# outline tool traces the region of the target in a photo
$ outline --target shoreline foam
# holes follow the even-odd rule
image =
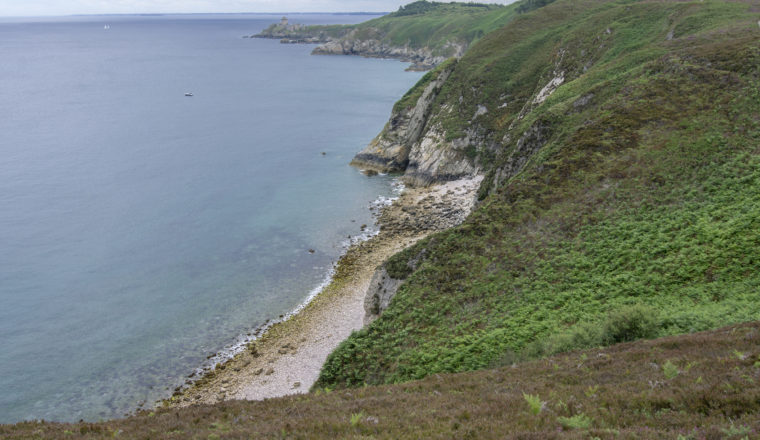
[[[362,328],[364,315],[364,297],[375,269],[389,257],[430,234],[461,223],[473,208],[477,190],[483,177],[479,176],[422,188],[405,189],[392,203],[379,199],[372,205],[381,211],[377,217],[378,231],[367,231],[365,241],[352,236],[344,253],[333,267],[332,274],[295,309],[277,321],[271,321],[258,328],[249,341],[242,341],[232,357],[217,364],[214,369],[206,368],[199,379],[187,383],[185,388],[176,390],[174,396],[162,402],[169,406],[187,406],[198,403],[212,403],[232,399],[255,400],[307,392],[318,377],[327,356],[354,331]]]

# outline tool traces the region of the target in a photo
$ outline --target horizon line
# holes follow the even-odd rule
[[[89,13],[50,15],[0,15],[0,19],[9,18],[34,18],[77,17],[105,17],[128,16],[157,16],[180,15],[304,15],[308,14],[339,15],[385,15],[392,11],[347,11],[333,12],[327,11],[311,12],[305,11],[299,12],[295,11],[285,12],[248,12],[173,12],[151,13]]]

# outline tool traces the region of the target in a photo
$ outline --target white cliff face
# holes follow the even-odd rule
[[[403,177],[404,182],[412,186],[426,186],[432,183],[453,180],[475,176],[480,169],[466,156],[465,149],[474,143],[469,134],[464,138],[453,141],[446,141],[443,133],[435,129],[428,129],[421,141],[413,146],[410,153],[408,166]]]
[[[356,155],[351,164],[358,167],[383,172],[395,172],[404,171],[407,167],[411,150],[422,134],[432,109],[432,105],[441,87],[451,73],[452,68],[447,68],[439,72],[437,78],[425,86],[425,88],[413,107],[394,112],[389,122],[380,134],[364,149]]]
[[[394,113],[383,131],[363,150],[356,155],[351,164],[358,167],[383,172],[404,172],[403,181],[412,186],[426,186],[432,183],[446,181],[475,176],[479,169],[466,154],[466,150],[480,141],[471,129],[464,138],[446,142],[444,133],[436,127],[430,127],[428,121],[432,114],[446,109],[435,108],[434,103],[439,91],[455,67],[454,63],[439,71],[437,77],[428,83],[413,107]]]

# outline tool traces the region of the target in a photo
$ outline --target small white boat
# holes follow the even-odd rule
[[[110,29],[110,25],[104,25],[104,30],[108,30]]]
[[[189,92],[187,92],[184,94],[186,97],[190,97],[194,96],[193,93]]]

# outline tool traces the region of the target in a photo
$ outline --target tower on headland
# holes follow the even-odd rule
[[[287,17],[282,17],[281,22],[281,26],[286,26],[288,25],[288,21]]]

